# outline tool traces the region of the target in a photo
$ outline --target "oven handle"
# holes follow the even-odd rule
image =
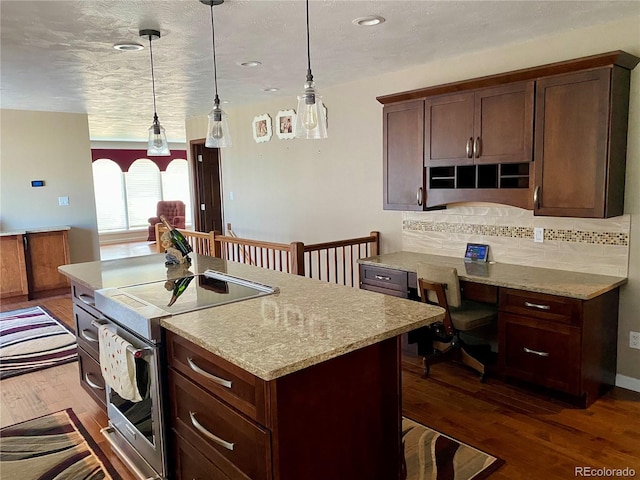
[[[153,348],[147,347],[141,349],[137,349],[132,346],[127,346],[127,350],[132,353],[135,358],[142,358],[148,355],[152,355],[154,351]],[[97,328],[104,325],[108,324],[110,322],[104,321],[92,320],[91,325]]]
[[[140,479],[149,480],[159,480],[159,476],[148,477],[132,462],[124,451],[111,438],[111,434],[113,434],[115,430],[113,426],[109,425],[109,426],[101,429],[100,432],[107,441],[112,449],[123,463]]]
[[[206,437],[218,444],[229,450],[234,451],[234,443],[228,442],[224,440],[210,432],[204,427],[199,423],[195,417],[195,413],[190,411],[189,413],[191,421],[194,427],[199,431]]]
[[[188,357],[187,361],[191,369],[197,373],[198,373],[217,384],[218,384],[227,388],[232,388],[232,381],[227,380],[216,376],[204,370],[195,364],[192,357]]]

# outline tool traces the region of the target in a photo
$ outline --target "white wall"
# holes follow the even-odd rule
[[[87,114],[76,114],[7,110],[0,110],[0,231],[12,231],[38,227],[67,225],[71,227],[69,234],[71,261],[74,263],[100,259],[91,165],[91,157]],[[69,196],[69,206],[58,206],[59,196]],[[44,180],[46,186],[37,188],[31,187],[31,180]]]
[[[640,57],[640,18],[636,17],[622,21],[570,32],[428,64],[332,88],[322,89],[322,71],[314,72],[316,82],[323,94],[329,113],[329,139],[319,141],[279,140],[274,136],[269,143],[256,144],[252,138],[251,122],[253,117],[267,112],[274,120],[278,110],[296,108],[296,98],[278,98],[256,105],[228,108],[234,146],[222,151],[225,222],[231,222],[236,233],[244,237],[286,242],[296,240],[307,242],[335,240],[365,234],[371,230],[379,230],[382,235],[382,252],[402,249],[402,212],[382,211],[382,106],[375,100],[377,96],[504,72],[621,49]],[[619,328],[618,373],[640,384],[640,351],[628,348],[629,330],[640,331],[640,125],[640,68],[636,68],[632,75],[625,213],[631,215],[629,281],[621,293]],[[187,120],[187,139],[204,138],[206,131],[206,116]],[[301,68],[300,77],[302,82],[305,73]],[[235,200],[229,200],[231,190]]]

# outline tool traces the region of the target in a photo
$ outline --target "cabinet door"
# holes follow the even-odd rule
[[[537,84],[536,105],[534,215],[540,215],[601,218],[605,216],[605,186],[607,179],[607,153],[609,109],[610,73],[609,68],[541,79]]]
[[[70,263],[68,239],[68,232],[64,229],[63,231],[27,233],[27,240],[30,268],[31,288],[33,292],[37,292],[69,287],[69,283],[66,277],[58,272],[58,267]]]
[[[422,210],[424,203],[424,170],[423,166],[424,146],[424,104],[422,100],[384,106],[383,116],[384,204],[383,208],[391,210]]]
[[[27,280],[24,247],[22,233],[15,235],[0,236],[0,298],[7,298],[17,296],[24,296],[28,295],[28,285]]]
[[[473,164],[473,143],[474,103],[474,92],[469,93],[448,95],[425,100],[425,143],[426,147],[425,160],[425,166],[443,166]]]
[[[533,158],[533,123],[534,83],[530,81],[507,85],[478,91],[475,95],[475,110],[473,152],[475,163],[493,164],[531,162]]]

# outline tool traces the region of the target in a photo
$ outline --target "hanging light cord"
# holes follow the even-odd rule
[[[213,62],[214,82],[215,92],[215,101],[219,101],[218,97],[217,76],[216,62],[215,43],[215,34],[214,21],[213,6],[212,2],[210,6],[211,8],[211,16],[212,36],[212,40]]]
[[[311,72],[310,46],[309,23],[309,0],[306,0],[306,22],[307,44],[307,57],[308,61],[307,78],[308,82],[313,80],[313,76]]]
[[[154,69],[153,62],[152,41],[152,36],[150,35],[149,34],[150,50],[151,67],[152,83],[153,98],[154,108],[154,117],[157,117],[156,100],[155,86]]]

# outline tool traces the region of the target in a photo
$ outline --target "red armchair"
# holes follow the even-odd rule
[[[186,208],[184,202],[180,201],[159,201],[157,205],[157,211],[156,216],[148,218],[150,225],[148,228],[148,241],[156,242],[155,233],[155,226],[157,223],[161,223],[159,216],[164,215],[168,221],[173,227],[183,229],[185,228],[185,212]]]

